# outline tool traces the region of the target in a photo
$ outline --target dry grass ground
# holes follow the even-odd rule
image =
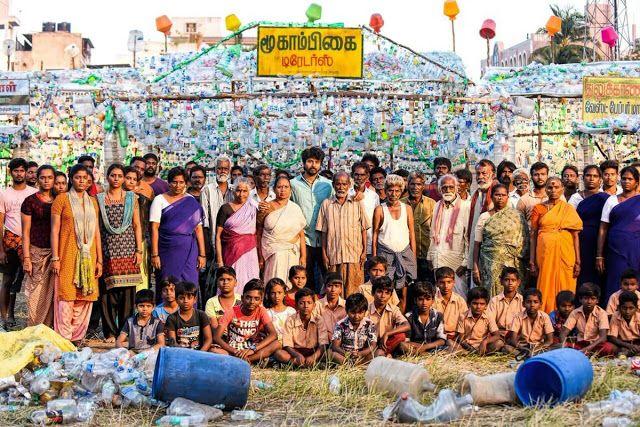
[[[274,387],[267,390],[252,390],[247,407],[263,414],[263,418],[257,422],[232,422],[228,414],[215,425],[341,425],[345,426],[360,425],[374,426],[382,424],[381,413],[384,407],[393,402],[392,397],[368,393],[364,378],[364,368],[341,368],[331,370],[321,369],[306,371],[261,369],[254,369],[251,377],[272,383]],[[602,419],[584,419],[582,415],[583,404],[563,404],[553,408],[525,408],[518,406],[485,406],[470,416],[455,423],[461,426],[563,426],[601,425]],[[425,364],[438,390],[444,388],[458,389],[462,377],[469,372],[483,375],[511,370],[509,357],[455,357],[448,355],[435,355],[407,361]],[[613,389],[630,390],[640,393],[640,378],[619,367],[610,365],[595,367],[594,383],[583,401],[592,402],[606,398]],[[98,411],[91,424],[95,426],[149,426],[154,424],[154,420],[164,415],[164,411],[153,408],[103,408]],[[29,425],[29,415],[35,408],[29,407],[14,413],[0,413],[0,426]],[[342,382],[342,392],[338,395],[329,394],[327,377],[336,373]],[[425,393],[421,401],[428,403],[436,396],[432,393]],[[640,410],[633,418],[640,424]],[[20,315],[19,322],[24,322],[24,317]]]

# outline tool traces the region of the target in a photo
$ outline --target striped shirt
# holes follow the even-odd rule
[[[362,203],[355,201],[349,196],[341,206],[334,196],[323,202],[318,215],[316,230],[326,234],[327,242],[326,250],[330,265],[335,265],[347,263],[359,263],[363,250],[362,231],[368,229],[370,225]]]

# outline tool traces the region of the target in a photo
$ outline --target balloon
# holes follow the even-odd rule
[[[379,33],[384,24],[384,20],[380,13],[375,13],[371,15],[370,20],[370,26],[374,31],[375,33]]]

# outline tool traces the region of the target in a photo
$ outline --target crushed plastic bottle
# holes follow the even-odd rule
[[[634,425],[633,424],[632,420],[626,417],[605,417],[602,422],[602,427],[628,427],[632,425]]]
[[[452,421],[466,415],[472,411],[473,405],[473,400],[471,395],[467,395],[459,397],[450,389],[441,390],[437,398],[432,404],[427,406],[423,405],[405,393],[393,404],[385,408],[383,412],[383,417],[385,421],[394,419],[401,423],[426,423],[430,422],[439,423],[444,423]]]
[[[173,400],[167,411],[167,415],[202,415],[208,422],[213,421],[223,416],[223,413],[221,409],[195,402],[188,399],[179,397]]]
[[[121,389],[121,393],[123,397],[123,404],[126,406],[132,405],[139,406],[145,403],[145,398],[137,389],[135,385],[130,385]]]
[[[252,379],[251,384],[252,387],[257,389],[264,390],[272,389],[275,386],[271,383],[266,382],[259,380],[253,380]]]
[[[341,387],[341,383],[339,377],[336,375],[331,375],[328,379],[328,384],[329,392],[332,394],[336,395],[340,394]]]
[[[29,389],[31,393],[38,395],[42,394],[48,390],[50,386],[50,382],[48,378],[44,376],[36,377],[30,384]]]
[[[156,425],[164,427],[175,426],[185,427],[200,426],[207,426],[207,421],[204,416],[200,415],[165,415],[156,421]]]
[[[37,410],[32,413],[30,418],[33,423],[37,425],[56,424],[70,424],[81,421],[78,417],[78,413],[76,408],[67,408],[57,411],[41,410]]]
[[[233,410],[231,413],[231,421],[252,421],[260,419],[262,416],[261,414],[253,410]]]
[[[609,398],[598,402],[588,403],[584,405],[583,413],[586,418],[595,417],[612,414],[615,415],[631,415],[640,405],[640,395],[639,395],[628,390],[624,391],[615,390],[610,393]]]
[[[19,408],[19,406],[13,405],[0,405],[0,412],[14,412],[18,410]]]
[[[55,399],[47,402],[46,409],[48,411],[56,411],[73,408],[77,408],[77,404],[75,400],[71,399]]]

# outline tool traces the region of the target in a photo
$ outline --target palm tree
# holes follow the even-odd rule
[[[550,8],[553,14],[562,19],[561,31],[553,36],[553,45],[543,47],[536,50],[532,53],[532,60],[545,64],[550,64],[555,55],[555,63],[560,64],[574,63],[581,62],[583,57],[584,40],[588,32],[588,24],[584,15],[572,7],[562,9],[557,5],[552,5]],[[586,51],[588,57],[593,56],[593,50],[587,46]],[[541,28],[536,32],[541,33],[547,33],[546,28]]]

